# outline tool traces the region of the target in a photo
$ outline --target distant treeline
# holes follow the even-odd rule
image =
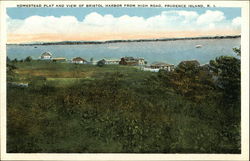
[[[144,42],[161,41],[168,41],[185,40],[191,40],[208,39],[226,39],[239,38],[242,36],[240,35],[235,35],[233,36],[222,36],[204,37],[197,37],[179,38],[172,38],[154,39],[145,39],[127,40],[117,40],[99,41],[70,41],[52,42],[35,43],[27,44],[12,44],[15,45],[20,45],[24,46],[31,45],[73,45],[90,44],[100,44],[115,43],[132,42]]]

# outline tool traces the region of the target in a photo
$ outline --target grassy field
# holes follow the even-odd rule
[[[124,73],[127,78],[125,79],[136,80],[142,80],[146,77],[155,74],[150,72],[143,72],[137,67],[131,66],[111,65],[107,65],[103,67],[100,67],[92,65],[80,64],[62,63],[58,63],[47,61],[34,61],[30,62],[22,62],[16,63],[16,68],[17,66],[16,72],[19,76],[15,78],[15,81],[20,82],[30,82],[36,79],[43,79],[47,81],[47,83],[69,85],[75,82],[79,82],[81,80],[88,80],[103,79],[107,75],[115,72],[119,72]]]
[[[174,72],[161,71],[158,73],[141,71],[138,67],[115,65],[105,65],[101,67],[90,65],[46,62],[46,61],[34,61],[28,62],[10,62],[9,64],[16,67],[6,73],[8,82],[30,83],[28,87],[15,86],[10,84],[7,88],[7,152],[12,153],[28,153],[32,152],[49,153],[111,153],[185,153],[240,153],[240,102],[222,90],[217,88],[210,72],[200,67],[187,66],[183,67],[179,65]],[[239,91],[238,87],[234,86],[235,92]],[[233,102],[225,101],[230,97]]]

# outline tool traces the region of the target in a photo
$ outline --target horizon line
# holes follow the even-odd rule
[[[58,41],[50,41],[52,42],[46,41],[36,42],[18,43],[6,43],[6,45],[63,45],[63,43],[69,44],[78,43],[73,45],[82,44],[97,44],[114,43],[133,42],[140,42],[159,41],[169,41],[182,40],[186,40],[205,39],[214,39],[233,38],[237,38],[241,37],[241,33],[240,35],[225,35],[207,36],[189,37],[183,37],[177,38],[179,37],[165,38],[161,38],[143,39],[127,39],[123,40],[123,39],[103,40],[98,40],[92,41],[82,40],[70,41],[72,40]]]

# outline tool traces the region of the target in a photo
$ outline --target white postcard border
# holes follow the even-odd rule
[[[1,7],[1,33],[0,46],[1,50],[0,57],[0,90],[1,128],[1,160],[248,160],[249,156],[249,86],[249,1],[0,1]],[[6,25],[5,21],[6,17],[6,7],[16,7],[17,4],[83,4],[88,4],[112,4],[116,3],[123,4],[160,4],[187,4],[185,5],[194,4],[201,4],[213,6],[214,5],[217,7],[242,7],[242,21],[243,23],[241,27],[241,48],[242,52],[241,59],[241,69],[242,73],[241,82],[242,101],[241,112],[241,121],[242,133],[241,137],[242,153],[240,154],[133,154],[120,154],[110,153],[100,154],[92,153],[94,154],[87,153],[83,154],[77,153],[31,153],[27,154],[15,153],[6,153],[6,44],[7,40],[6,36]]]

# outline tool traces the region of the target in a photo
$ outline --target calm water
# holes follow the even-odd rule
[[[52,53],[54,57],[64,57],[68,59],[79,56],[87,60],[93,57],[95,61],[104,58],[114,58],[118,59],[125,56],[142,57],[149,63],[157,61],[162,61],[168,63],[177,65],[180,61],[187,60],[191,60],[196,59],[202,64],[208,63],[210,60],[222,55],[229,55],[233,56],[237,55],[233,52],[232,48],[240,46],[240,38],[230,39],[206,40],[183,40],[173,41],[151,42],[144,42],[122,43],[101,44],[81,45],[59,45],[37,46],[37,49],[33,46],[29,46],[7,45],[7,54],[10,59],[23,59],[31,55],[34,59],[38,59],[42,52],[48,51]],[[196,48],[195,45],[202,45],[202,48]]]

